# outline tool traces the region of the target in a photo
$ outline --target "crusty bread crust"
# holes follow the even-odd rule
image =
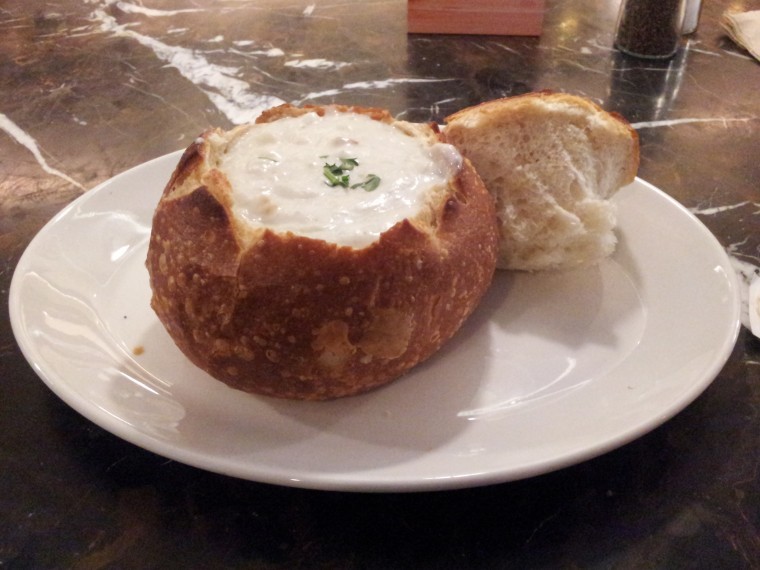
[[[356,249],[288,233],[282,235],[267,229],[252,229],[232,215],[229,183],[224,174],[214,167],[218,130],[204,134],[186,150],[164,192],[154,216],[147,261],[153,295],[152,306],[171,337],[189,359],[212,376],[237,389],[284,398],[325,399],[361,393],[390,382],[437,351],[458,330],[490,285],[495,267],[498,238],[493,201],[470,163],[466,161],[443,195],[436,197],[424,217],[401,220],[366,248]],[[438,140],[440,135],[431,127],[422,128],[394,121],[386,111],[349,107],[331,107],[339,112],[359,112],[393,125],[412,135]],[[263,113],[260,123],[324,108],[283,106]]]
[[[586,98],[562,93],[541,92],[490,101],[459,111],[446,118],[445,138],[470,159],[496,201],[501,235],[498,268],[527,270],[562,269],[595,263],[612,253],[615,247],[616,211],[609,199],[618,189],[634,180],[639,162],[638,137],[635,130],[619,115],[607,112]]]

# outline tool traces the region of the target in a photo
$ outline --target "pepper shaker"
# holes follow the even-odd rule
[[[673,56],[676,51],[681,35],[684,7],[683,0],[623,0],[619,13],[615,41],[615,47],[624,53],[638,57],[656,59],[665,59]]]

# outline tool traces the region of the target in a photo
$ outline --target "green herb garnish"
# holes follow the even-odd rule
[[[379,186],[381,179],[377,175],[373,174],[368,174],[364,182],[353,184],[350,188],[362,188],[368,192],[375,190]]]
[[[327,180],[327,184],[332,187],[336,186],[347,187],[349,186],[349,175],[344,173],[344,169],[340,166],[333,164],[325,163],[323,167],[323,174]]]
[[[354,167],[358,166],[358,161],[354,158],[340,158],[341,166],[343,170],[353,170]]]
[[[346,188],[362,188],[366,191],[373,191],[378,187],[381,181],[379,177],[373,174],[369,174],[363,182],[350,185],[350,176],[349,172],[359,165],[357,159],[353,158],[339,158],[340,164],[331,164],[326,162],[323,166],[323,174],[326,179],[326,183],[332,187],[338,186]],[[325,158],[324,156],[319,158]]]

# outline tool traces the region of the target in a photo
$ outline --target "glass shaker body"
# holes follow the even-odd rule
[[[673,56],[677,49],[681,35],[684,6],[682,0],[623,0],[619,14],[615,42],[615,47],[626,54],[644,58],[663,59]]]

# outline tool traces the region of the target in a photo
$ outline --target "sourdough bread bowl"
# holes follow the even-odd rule
[[[637,133],[626,120],[616,114],[607,112],[586,98],[564,93],[539,92],[491,101],[461,110],[446,118],[446,136],[472,163],[495,199],[500,231],[499,268],[531,271],[572,268],[597,263],[615,250],[616,209],[610,199],[616,191],[634,180],[639,165],[639,146]]]
[[[208,130],[185,151],[163,193],[154,215],[147,259],[154,311],[182,352],[201,369],[235,389],[283,398],[321,400],[358,394],[390,382],[435,353],[460,328],[490,285],[495,267],[499,239],[493,199],[468,160],[444,141],[435,126],[395,121],[387,111],[344,106],[302,107],[286,105],[266,111],[253,123],[228,131]]]

